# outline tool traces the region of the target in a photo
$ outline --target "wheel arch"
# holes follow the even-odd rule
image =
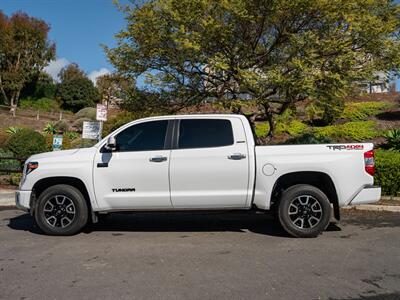
[[[55,177],[49,177],[43,178],[37,181],[34,185],[32,189],[32,194],[30,202],[31,212],[33,215],[36,205],[36,201],[45,190],[50,187],[59,184],[69,185],[74,187],[78,189],[83,195],[89,211],[92,216],[92,220],[95,216],[92,207],[88,190],[84,182],[80,179],[76,177],[62,176],[57,176]]]
[[[271,202],[273,207],[276,207],[281,195],[283,191],[290,187],[294,185],[301,184],[308,184],[316,187],[320,189],[327,196],[329,200],[332,204],[334,209],[334,215],[337,220],[340,220],[340,212],[338,200],[338,195],[333,181],[331,177],[327,174],[323,172],[313,171],[301,171],[297,172],[293,172],[282,175],[278,178],[274,185],[271,196]]]

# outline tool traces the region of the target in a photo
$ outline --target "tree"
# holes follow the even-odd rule
[[[99,101],[99,95],[98,91],[91,81],[82,70],[80,70],[77,64],[71,64],[61,69],[59,76],[60,82],[57,86],[57,90],[56,95],[61,99],[64,108],[76,112],[85,107],[92,106]]]
[[[120,104],[122,101],[127,99],[129,94],[135,89],[135,81],[131,78],[122,76],[116,73],[107,74],[100,76],[96,79],[96,86],[100,94],[101,100],[108,107],[110,103]]]
[[[10,17],[8,17],[0,11],[0,91],[2,99],[6,104],[11,106],[11,111],[15,112],[20,97],[20,93],[25,84],[31,80],[36,75],[55,57],[55,44],[48,41],[48,33],[50,29],[49,25],[39,19],[31,17],[24,13],[19,12],[14,14]]]
[[[261,115],[269,121],[269,138],[275,130],[275,116],[282,113],[297,102],[307,99],[328,103],[335,103],[347,93],[355,83],[371,79],[376,71],[397,73],[399,65],[399,6],[390,0],[263,0],[237,0],[233,1],[217,0],[153,0],[140,5],[120,6],[126,16],[127,28],[116,35],[118,46],[114,48],[105,48],[106,54],[120,73],[135,77],[146,76],[152,98],[157,91],[159,102],[172,112],[204,100],[219,100],[225,102],[234,112],[244,113],[239,99],[250,99],[257,104],[257,110],[248,115],[250,121]]]
[[[44,72],[41,72],[33,76],[31,80],[25,84],[20,94],[22,99],[25,98],[30,97],[35,99],[46,98],[50,99],[54,99],[56,90],[56,85],[52,77],[48,74]]]

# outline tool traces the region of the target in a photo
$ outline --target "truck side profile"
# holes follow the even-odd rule
[[[134,121],[121,127],[91,148],[59,151],[34,155],[27,160],[19,189],[16,193],[16,203],[19,208],[32,213],[39,227],[46,233],[53,235],[70,235],[79,232],[89,220],[96,222],[99,215],[117,211],[240,210],[272,210],[276,213],[284,229],[295,237],[315,237],[326,229],[330,221],[332,208],[335,216],[339,220],[339,207],[374,202],[380,200],[381,188],[373,185],[374,161],[372,144],[337,144],[256,146],[250,125],[245,117],[240,115],[185,115],[154,117]]]

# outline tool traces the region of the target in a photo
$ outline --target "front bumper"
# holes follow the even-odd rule
[[[21,210],[29,212],[30,208],[31,191],[24,191],[18,190],[20,191],[16,191],[15,196],[15,200],[17,208],[21,209]]]
[[[358,205],[363,204],[374,203],[379,201],[381,197],[381,187],[375,186],[366,186],[357,194],[349,204],[350,205]]]

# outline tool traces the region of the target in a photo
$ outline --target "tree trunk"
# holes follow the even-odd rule
[[[11,104],[10,108],[10,112],[15,119],[16,116],[16,107],[17,109],[16,105],[12,104]]]
[[[10,113],[12,113],[12,116],[15,117],[16,115],[16,111],[19,98],[20,92],[21,91],[16,91],[18,92],[14,92],[10,99]]]

